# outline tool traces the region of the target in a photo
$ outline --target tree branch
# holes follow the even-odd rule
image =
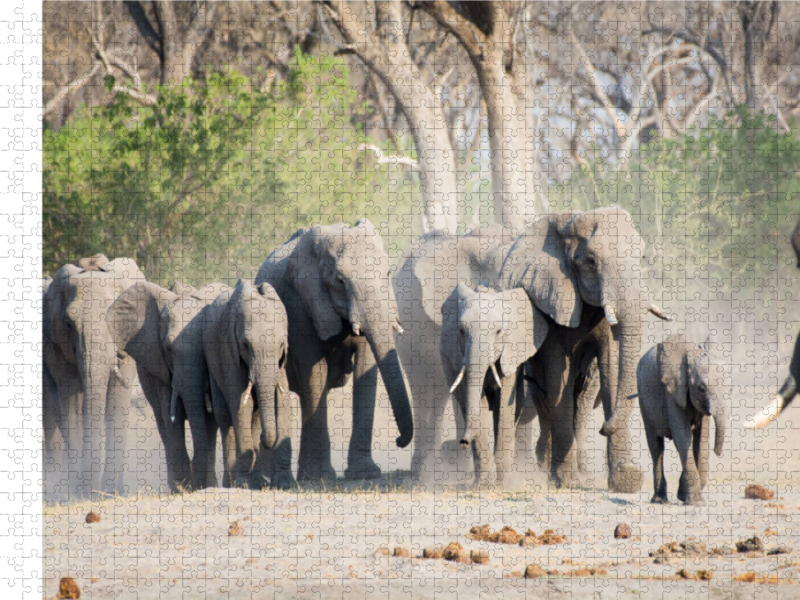
[[[383,150],[373,145],[367,144],[362,144],[357,148],[360,150],[370,150],[375,154],[378,164],[385,164],[404,165],[409,167],[414,171],[419,171],[419,165],[417,161],[411,158],[400,155],[385,155]]]
[[[143,6],[138,0],[124,3],[137,28],[152,51],[160,56],[162,54],[161,41],[159,34],[157,33],[147,16]]]
[[[77,78],[58,89],[54,96],[45,106],[43,112],[43,118],[53,112],[60,102],[66,99],[68,94],[85,86],[100,69],[102,65],[99,63],[95,63],[91,70],[83,75]]]

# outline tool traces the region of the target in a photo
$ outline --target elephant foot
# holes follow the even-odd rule
[[[612,468],[609,474],[608,485],[610,491],[616,493],[636,493],[640,491],[643,483],[643,473],[634,463],[626,463]]]
[[[324,481],[331,482],[336,480],[336,473],[329,461],[325,463],[318,462],[310,464],[304,464],[299,466],[297,481],[313,483]]]
[[[270,483],[260,472],[254,471],[250,476],[248,482],[248,488],[252,490],[264,490],[270,488]]]
[[[344,474],[345,479],[350,480],[354,480],[375,479],[380,478],[382,473],[380,468],[373,460],[371,456],[367,455],[353,457],[349,457],[348,464]]]
[[[297,489],[297,483],[291,471],[279,471],[273,474],[270,483],[270,488],[286,490],[293,489]]]
[[[654,494],[651,499],[650,502],[654,504],[667,504],[669,503],[668,498],[665,493],[664,495]]]

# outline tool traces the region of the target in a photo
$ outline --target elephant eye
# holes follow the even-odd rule
[[[591,267],[595,267],[596,266],[596,262],[594,258],[595,257],[589,256],[586,259],[586,264]]]
[[[700,393],[706,393],[707,389],[705,385],[704,384],[700,384],[698,390],[699,388]]]
[[[339,274],[337,274],[336,277],[336,281],[341,284],[342,283],[344,283],[344,279],[343,275]]]

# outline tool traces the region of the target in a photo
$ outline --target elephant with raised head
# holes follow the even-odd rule
[[[783,385],[770,404],[763,408],[745,422],[745,427],[759,429],[767,426],[779,416],[791,403],[797,394],[800,380],[800,335],[796,340],[789,368],[789,375]],[[797,259],[797,265],[800,269],[800,221],[799,221],[791,236],[791,243]]]
[[[67,454],[70,489],[80,495],[117,490],[120,485],[122,449],[119,432],[125,429],[117,419],[128,413],[130,406],[131,384],[135,376],[134,363],[126,354],[117,352],[106,318],[106,312],[118,295],[135,282],[144,280],[144,276],[132,258],[118,258],[110,262],[101,254],[63,267],[56,273],[45,294],[43,316],[44,346],[44,363],[55,387],[60,411],[60,428]]]
[[[255,286],[248,280],[240,280],[233,290],[219,296],[205,312],[206,327],[203,337],[204,351],[210,374],[214,413],[222,431],[226,479],[235,484],[246,480],[251,489],[261,487],[265,481],[256,466],[259,447],[272,450],[271,487],[284,489],[296,486],[291,470],[291,416],[292,408],[286,371],[288,350],[288,319],[285,308],[273,287],[266,283]]]
[[[463,448],[472,447],[476,486],[492,483],[488,436],[489,428],[493,430],[496,479],[497,485],[503,485],[505,475],[510,469],[516,436],[517,421],[531,422],[533,415],[522,416],[524,410],[534,411],[533,405],[526,407],[524,400],[517,392],[520,368],[541,346],[547,335],[548,325],[543,315],[535,308],[524,290],[518,289],[497,292],[481,285],[475,291],[460,283],[442,306],[442,324],[440,348],[441,358],[447,380],[463,414],[465,424],[459,440]]]
[[[704,504],[701,493],[707,484],[709,465],[709,447],[710,420],[713,416],[715,427],[714,452],[721,457],[726,431],[726,410],[721,386],[726,379],[723,370],[710,356],[707,345],[701,346],[687,341],[683,334],[674,334],[650,349],[639,362],[637,377],[639,403],[653,465],[654,493],[651,501],[655,503],[668,503],[667,486],[663,468],[664,438],[673,438],[683,468],[679,484],[678,499],[690,505]]]
[[[576,484],[575,453],[574,388],[580,361],[588,351],[598,358],[602,400],[605,418],[601,433],[607,437],[608,484],[612,492],[638,492],[642,482],[642,471],[633,461],[629,422],[635,397],[636,367],[641,349],[643,320],[648,309],[664,318],[663,313],[649,302],[641,281],[640,264],[643,242],[627,212],[614,206],[585,212],[569,210],[538,217],[515,242],[504,260],[500,276],[502,289],[524,288],[538,309],[547,316],[549,335],[533,361],[538,362],[544,374],[547,408],[542,428],[552,431],[550,478],[558,485]]]
[[[204,320],[201,315],[204,308],[229,288],[222,284],[211,284],[199,289],[178,282],[169,290],[149,282],[138,282],[123,292],[109,309],[108,318],[116,345],[134,359],[144,394],[153,411],[167,461],[167,479],[171,492],[193,488],[199,489],[216,486],[215,465],[216,423],[206,409],[206,398],[210,393],[207,368],[202,346]],[[188,418],[194,451],[190,465],[185,439],[185,423]]]
[[[456,474],[449,461],[443,459],[441,450],[447,425],[443,419],[450,398],[450,385],[443,370],[439,348],[442,323],[442,305],[459,283],[473,289],[480,284],[492,287],[497,286],[500,267],[514,238],[499,225],[492,225],[469,234],[456,236],[433,232],[420,237],[405,253],[392,283],[405,330],[405,334],[396,336],[398,352],[408,375],[411,387],[414,415],[414,446],[412,458],[412,475],[423,485],[446,483]],[[454,413],[459,419],[461,411],[454,407]]]
[[[300,396],[302,422],[298,480],[316,480],[334,478],[327,418],[327,396],[330,389],[344,386],[353,374],[353,431],[350,442],[345,476],[349,478],[375,478],[381,474],[371,455],[374,413],[377,390],[377,366],[387,390],[391,406],[400,434],[396,441],[398,447],[406,447],[413,438],[413,422],[407,382],[395,347],[394,331],[402,331],[390,278],[390,265],[379,233],[367,219],[361,219],[354,225],[317,226],[297,232],[266,259],[255,280],[256,286],[266,282],[272,285],[286,308],[289,320],[289,351],[287,369],[290,389]]]

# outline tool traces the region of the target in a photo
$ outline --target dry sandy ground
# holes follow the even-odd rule
[[[743,499],[743,481],[710,485],[707,507],[661,506],[648,504],[649,492],[622,496],[599,490],[549,491],[533,485],[529,491],[512,493],[452,491],[434,494],[405,488],[390,477],[371,487],[341,485],[334,490],[306,489],[298,493],[217,489],[180,496],[123,498],[53,507],[45,509],[45,597],[54,597],[61,577],[72,576],[82,589],[82,598],[265,598],[280,597],[325,598],[372,597],[377,598],[516,597],[565,596],[576,598],[618,597],[800,597],[800,490],[779,484],[774,502]],[[569,543],[523,548],[519,546],[475,541],[468,536],[471,527],[486,523],[496,531],[507,525],[519,531],[531,529],[539,535],[547,528],[567,536]],[[488,550],[488,565],[471,565],[420,558],[423,548],[458,541],[466,548]],[[681,542],[693,539],[707,548],[692,556],[675,555],[665,564],[655,564],[650,552],[671,541]],[[767,551],[784,546],[786,555],[742,554],[732,548],[738,540],[759,535]],[[526,580],[520,576],[531,562],[562,573]],[[713,571],[711,581],[683,580],[677,573],[683,568],[692,575],[703,569]],[[732,579],[749,572],[760,578],[776,578],[780,583],[743,583]],[[633,529],[630,540],[614,540],[613,530],[622,521]],[[411,558],[385,557],[377,549],[408,548]],[[563,574],[583,568],[605,569],[602,575],[573,577]],[[87,525],[84,519],[91,509],[100,515],[101,522]],[[229,536],[229,527],[238,520],[242,535]],[[714,547],[721,550],[721,556],[708,555]]]
[[[130,450],[129,477],[133,488],[149,487],[152,491],[98,502],[77,502],[50,498],[44,509],[44,597],[55,597],[61,577],[73,577],[82,589],[82,598],[448,598],[523,598],[556,597],[585,598],[727,598],[800,598],[800,427],[800,404],[789,409],[782,420],[761,432],[745,431],[740,425],[756,406],[765,403],[785,376],[793,335],[783,343],[752,352],[761,345],[742,342],[729,396],[730,428],[723,458],[711,457],[711,478],[705,507],[650,505],[653,477],[637,409],[633,421],[635,455],[646,473],[643,492],[632,495],[608,494],[603,469],[604,439],[595,434],[588,453],[599,474],[593,486],[569,491],[548,489],[540,473],[533,473],[525,490],[505,493],[450,490],[436,494],[410,486],[406,478],[411,452],[392,447],[396,434],[386,397],[380,397],[376,416],[375,457],[387,475],[381,481],[358,485],[339,481],[334,489],[304,488],[298,493],[217,489],[178,496],[158,495],[165,490],[163,454],[146,403],[136,414],[137,423],[127,431]],[[569,543],[525,548],[470,540],[470,528],[484,523],[496,531],[505,526],[542,533],[546,528],[567,536]],[[348,394],[338,391],[329,398],[334,465],[342,474],[351,424]],[[424,548],[458,541],[467,549],[487,549],[488,565],[470,565],[419,558]],[[674,555],[666,564],[655,564],[649,553],[668,543],[693,539],[707,548],[691,556]],[[752,555],[722,548],[754,535],[760,536],[767,551],[784,545],[788,554]],[[680,471],[675,448],[668,442],[665,462],[671,498],[675,498]],[[778,493],[772,502],[743,499],[743,488],[752,482],[764,485]],[[520,576],[532,562],[555,573],[529,581]],[[377,548],[408,548],[411,558],[376,556]],[[691,576],[702,570],[713,571],[711,581],[684,580],[676,574],[683,568]],[[633,529],[630,540],[614,540],[612,531],[622,521]],[[606,570],[602,575],[573,577],[564,575],[582,568]],[[750,584],[733,580],[751,571],[759,580]],[[101,515],[100,523],[84,523],[90,509]],[[239,520],[243,535],[228,536],[230,525]],[[603,415],[595,410],[593,430],[599,430]],[[658,330],[647,336],[660,340],[664,335]],[[708,555],[716,547],[722,555]]]

